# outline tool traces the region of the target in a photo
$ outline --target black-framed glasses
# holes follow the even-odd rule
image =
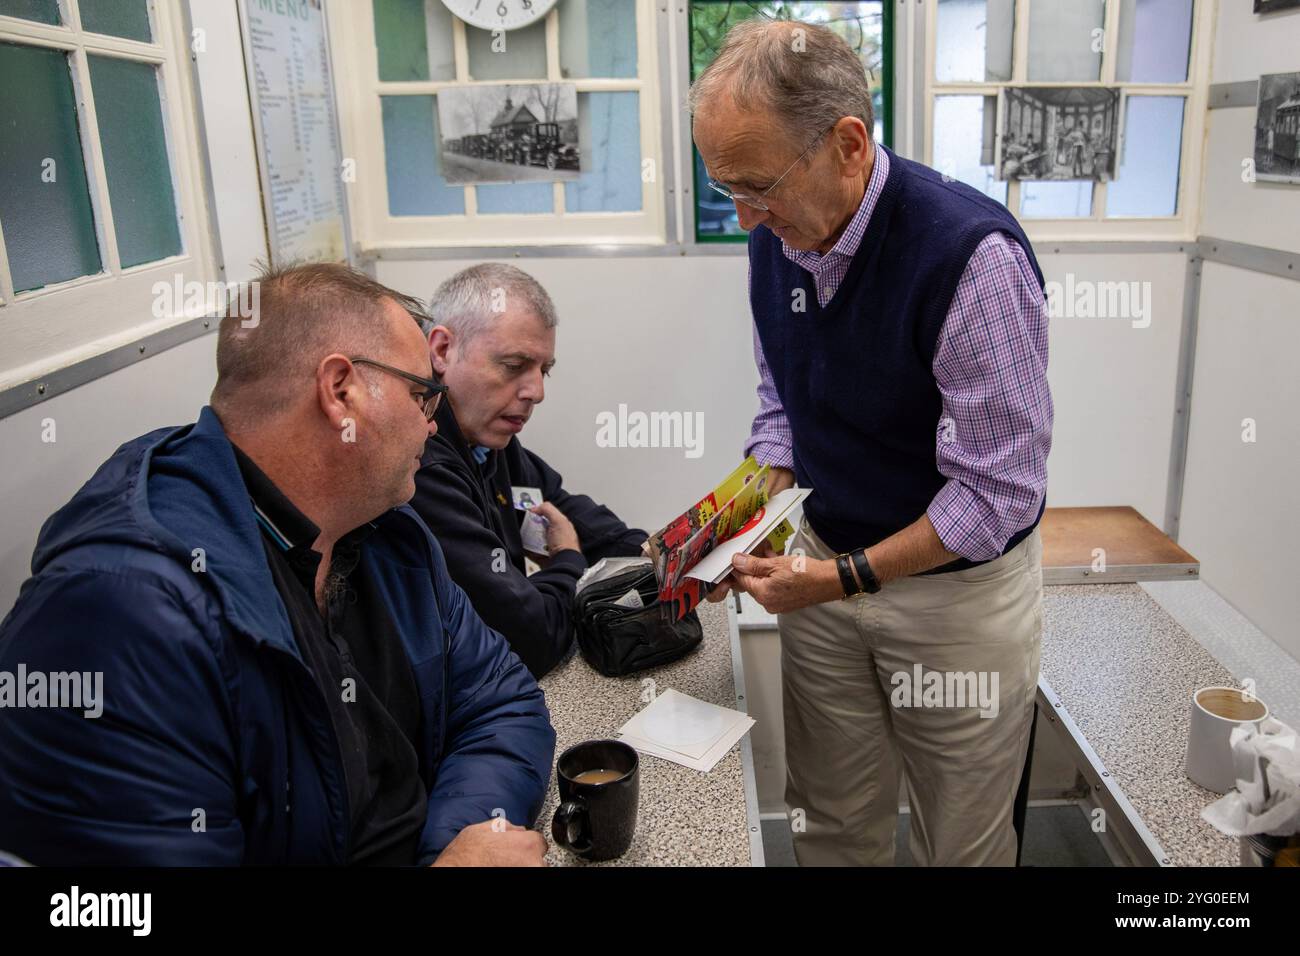
[[[423,386],[425,390],[421,397],[421,405],[427,421],[432,421],[439,406],[442,397],[448,390],[447,386],[432,380],[415,375],[390,365],[363,357],[350,357],[349,360],[354,364],[369,365],[401,377],[413,383]]]
[[[707,180],[707,185],[730,200],[742,203],[761,211],[769,211],[770,207],[763,201],[798,164],[816,147],[822,142],[826,135],[833,129],[834,123],[820,133],[788,168],[765,190],[757,198],[734,190],[710,176]]]

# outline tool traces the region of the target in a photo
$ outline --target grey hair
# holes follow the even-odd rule
[[[430,299],[427,319],[421,321],[427,335],[436,325],[443,325],[453,331],[463,345],[490,326],[494,319],[513,305],[521,303],[526,310],[541,320],[546,329],[555,328],[558,323],[555,307],[548,293],[535,278],[513,265],[500,263],[484,263],[463,269],[442,283]]]
[[[797,143],[809,143],[845,116],[857,117],[865,124],[869,138],[873,135],[874,119],[870,87],[860,58],[842,38],[826,27],[793,21],[772,21],[760,18],[739,22],[728,31],[718,55],[693,83],[686,99],[692,116],[727,92],[741,111],[770,111]]]

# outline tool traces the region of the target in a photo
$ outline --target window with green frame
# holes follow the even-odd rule
[[[743,0],[689,0],[690,65],[692,82],[714,59],[728,30],[736,23],[758,17],[776,20],[791,20],[826,26],[839,33],[860,56],[871,87],[876,121],[874,134],[878,141],[892,147],[892,4],[880,2],[747,2]],[[697,242],[743,242],[746,234],[739,226],[733,203],[709,189],[703,163],[697,151],[692,147],[695,193],[695,238]]]

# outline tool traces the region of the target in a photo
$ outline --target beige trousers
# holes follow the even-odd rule
[[[781,642],[787,781],[785,797],[799,865],[889,865],[893,863],[900,769],[908,787],[911,854],[918,865],[1015,865],[1016,838],[1012,822],[1013,804],[1024,764],[1038,677],[1042,623],[1041,539],[1038,530],[1000,558],[968,570],[890,581],[879,593],[826,603],[777,616]],[[817,559],[834,556],[804,519],[792,546]]]

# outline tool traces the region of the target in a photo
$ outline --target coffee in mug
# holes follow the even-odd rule
[[[1210,791],[1222,794],[1235,787],[1236,776],[1230,738],[1233,728],[1243,723],[1258,724],[1269,715],[1268,706],[1239,687],[1207,687],[1196,691],[1192,699],[1185,772],[1190,779]]]
[[[552,820],[552,835],[556,843],[583,859],[594,861],[613,859],[623,854],[631,844],[635,831],[639,790],[639,758],[635,749],[618,740],[596,740],[579,744],[566,750],[557,761],[556,773],[560,802]]]
[[[622,772],[617,770],[595,769],[582,772],[573,778],[576,783],[593,784],[607,783],[618,779],[623,776]]]

